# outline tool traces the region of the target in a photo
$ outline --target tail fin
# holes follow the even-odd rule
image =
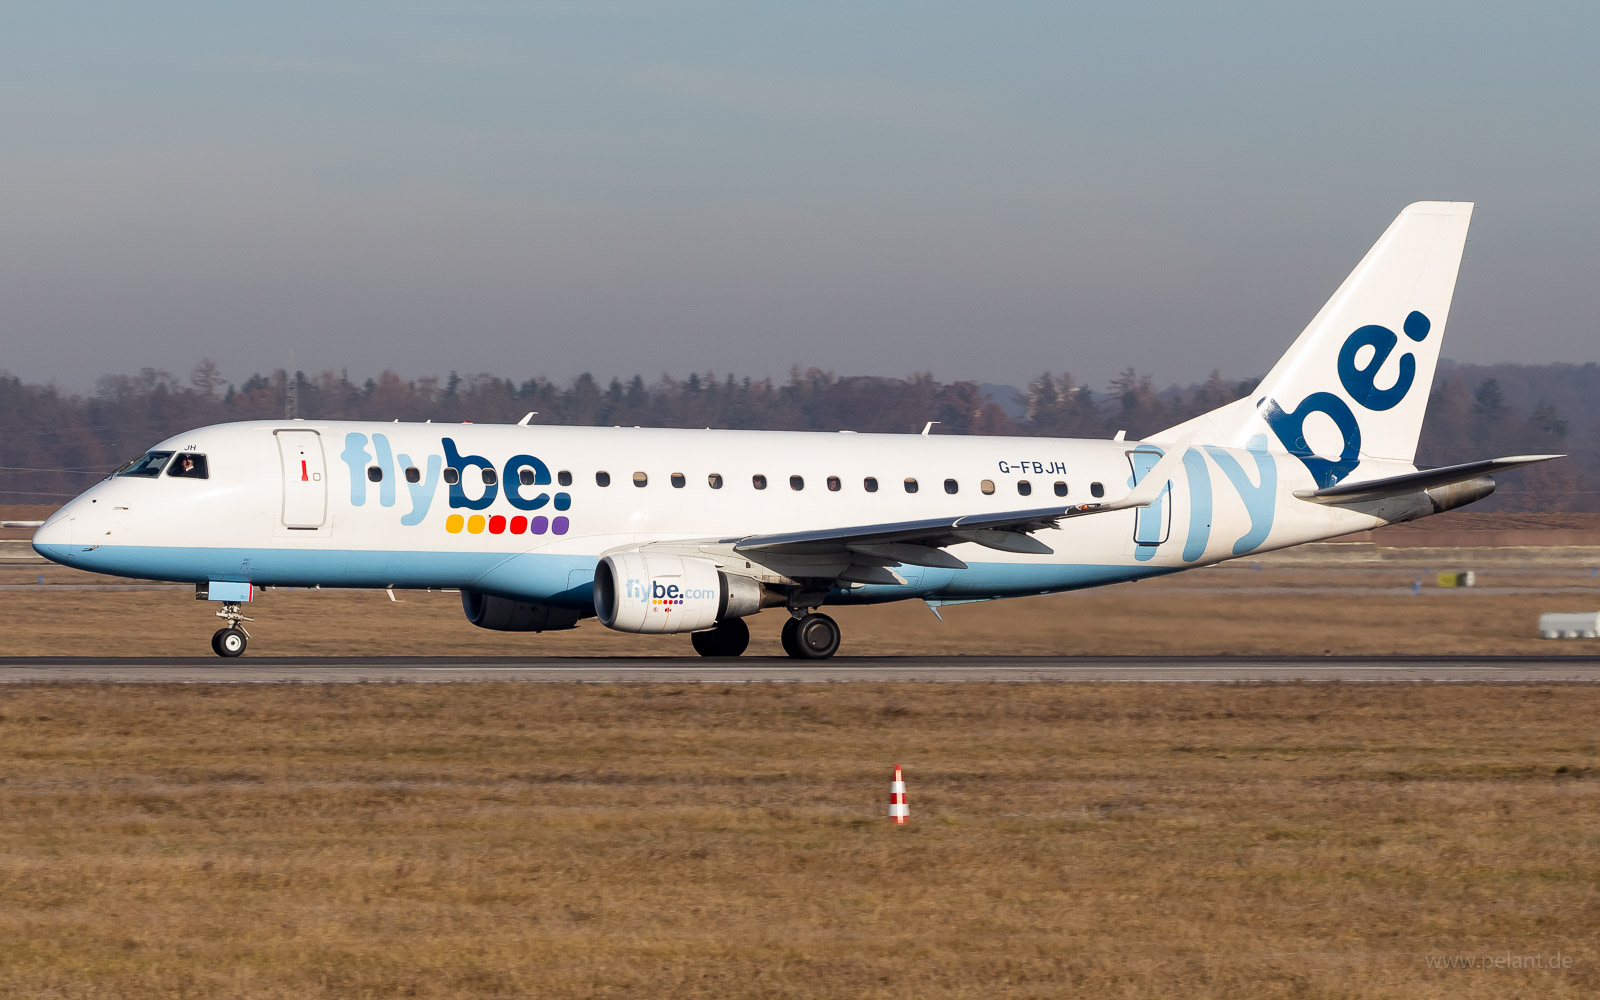
[[[1269,448],[1299,457],[1319,487],[1332,486],[1351,474],[1365,459],[1412,463],[1448,316],[1473,205],[1465,202],[1418,202],[1405,208],[1250,396],[1151,437],[1158,441],[1193,432],[1201,442],[1241,448],[1263,435]]]

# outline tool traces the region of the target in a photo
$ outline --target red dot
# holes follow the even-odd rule
[[[509,532],[513,534],[520,534],[524,533],[527,527],[527,518],[523,516],[519,515],[511,518],[509,524]]]
[[[493,515],[489,521],[489,530],[491,534],[500,534],[504,532],[506,525],[506,518],[501,515]]]

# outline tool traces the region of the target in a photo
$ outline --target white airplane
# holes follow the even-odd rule
[[[248,640],[241,606],[270,587],[457,588],[471,623],[504,632],[567,629],[592,616],[611,629],[652,634],[687,632],[704,656],[738,656],[750,640],[743,618],[769,606],[788,608],[782,646],[794,658],[823,659],[840,648],[840,629],[819,607],[921,598],[931,607],[1085,588],[1164,574],[1430,515],[1489,496],[1495,472],[1560,456],[1518,456],[1418,471],[1413,461],[1470,219],[1471,203],[1423,202],[1407,206],[1251,395],[1141,441],[754,431],[434,424],[325,421],[252,421],[209,426],[170,437],[57,511],[34,534],[34,549],[57,563],[112,575],[194,582],[198,597],[222,603],[212,648],[221,656],[240,656]]]

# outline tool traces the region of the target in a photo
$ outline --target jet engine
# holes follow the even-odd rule
[[[468,620],[477,627],[499,631],[540,631],[570,629],[575,627],[583,613],[580,609],[555,607],[547,605],[522,602],[489,595],[464,588],[461,593],[463,608]]]
[[[600,621],[609,628],[633,633],[670,633],[705,630],[722,621],[754,614],[765,604],[762,584],[750,578],[722,573],[714,562],[706,559],[649,553],[634,548],[607,555],[597,565],[594,582],[594,605]]]

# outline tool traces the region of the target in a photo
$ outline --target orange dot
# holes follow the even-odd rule
[[[482,515],[474,514],[467,520],[467,529],[469,533],[476,534],[480,533],[484,530],[485,524],[485,519]]]
[[[446,530],[450,533],[460,533],[464,525],[464,519],[462,515],[458,514],[450,514],[446,521]]]

